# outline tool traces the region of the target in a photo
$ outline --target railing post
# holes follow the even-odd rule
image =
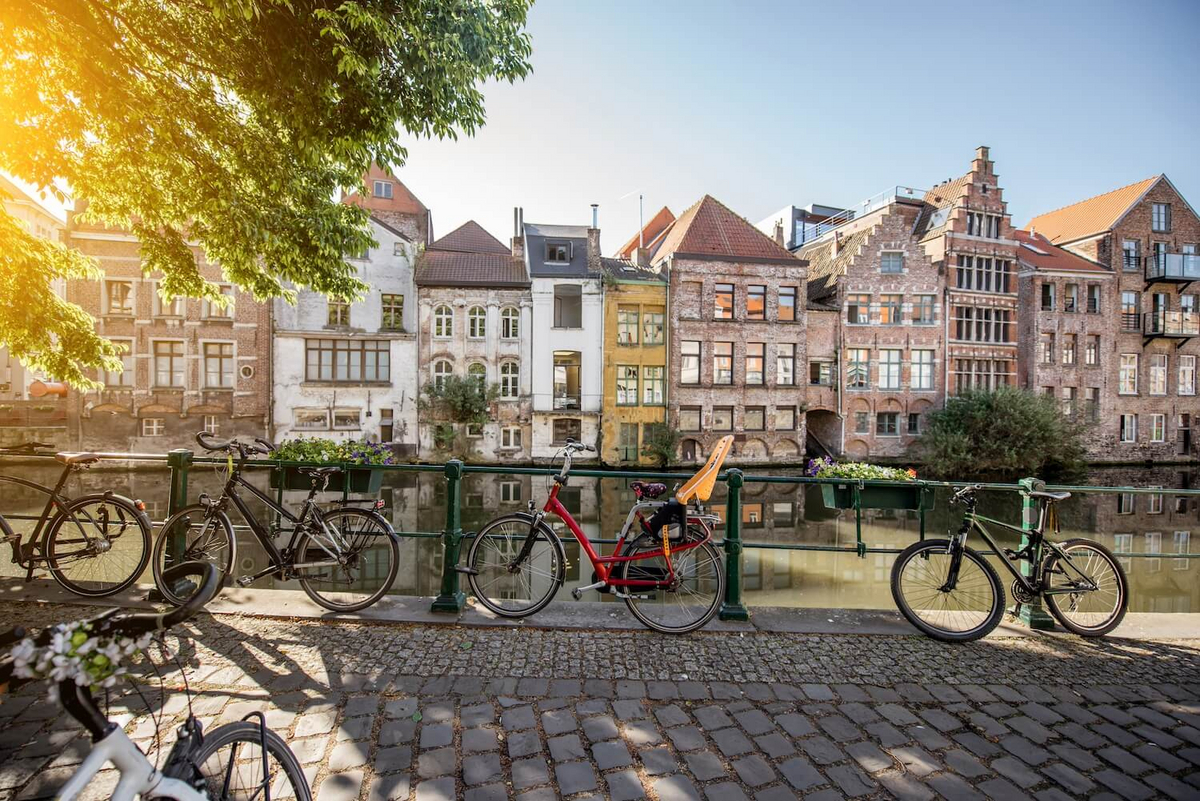
[[[1031,629],[1040,630],[1049,630],[1054,628],[1054,621],[1042,606],[1040,598],[1035,598],[1032,603],[1020,605],[1019,619]],[[1022,495],[1022,529],[1027,532],[1037,528],[1039,506],[1036,500],[1026,495]],[[1017,482],[1027,494],[1043,484],[1036,478],[1025,478]],[[1021,561],[1021,574],[1031,578],[1034,563],[1027,561]],[[1028,537],[1023,533],[1019,548],[1024,549],[1028,544]],[[1034,556],[1036,561],[1041,561],[1041,547]]]
[[[741,541],[742,505],[741,497],[744,478],[742,471],[735,468],[727,472],[727,498],[725,528],[726,570],[726,592],[719,614],[720,619],[725,620],[748,621],[750,616],[748,611],[742,602],[742,557],[743,545]]]
[[[444,471],[447,481],[445,528],[443,534],[443,560],[441,592],[431,606],[431,611],[458,613],[465,607],[465,593],[459,588],[459,575],[456,569],[459,559],[459,554],[462,538],[460,501],[463,472],[463,462],[459,460],[451,460],[445,464]]]
[[[194,453],[187,449],[175,449],[167,452],[167,464],[170,472],[167,517],[169,518],[188,504],[188,477]],[[158,536],[167,537],[167,550],[169,561],[173,564],[184,546],[184,539],[181,532],[171,531],[161,531]],[[147,600],[154,602],[166,602],[156,586],[147,594]]]

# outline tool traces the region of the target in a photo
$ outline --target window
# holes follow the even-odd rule
[[[552,436],[553,440],[552,444],[564,444],[568,439],[576,441],[580,441],[582,424],[581,420],[569,418],[559,418],[552,421]]]
[[[1190,553],[1190,531],[1175,531],[1173,536],[1175,552],[1179,554],[1186,554]],[[1174,560],[1174,570],[1185,570],[1189,569],[1189,560],[1184,558]]]
[[[1161,532],[1148,532],[1144,535],[1145,539],[1144,554],[1155,554],[1162,553],[1162,537]],[[1144,560],[1145,568],[1147,572],[1158,572],[1161,568],[1161,560],[1158,558],[1148,558]]]
[[[1150,354],[1149,359],[1149,394],[1161,396],[1167,394],[1167,381],[1168,359],[1167,354]]]
[[[1007,360],[969,359],[955,359],[953,364],[955,393],[960,393],[970,389],[993,390],[1000,386],[1013,385],[1015,376],[1014,363]]]
[[[1165,270],[1166,243],[1162,242],[1153,242],[1153,248],[1154,264],[1161,270]]]
[[[436,307],[433,316],[433,336],[440,339],[451,338],[453,331],[454,313],[450,306],[442,304]]]
[[[1129,395],[1137,394],[1138,388],[1138,354],[1120,354],[1118,394]]]
[[[888,274],[896,274],[903,273],[904,263],[904,254],[901,252],[886,252],[881,253],[881,272]]]
[[[1078,284],[1066,284],[1064,288],[1063,311],[1070,313],[1074,313],[1079,311],[1078,298]]]
[[[1013,341],[1012,336],[1013,332],[1012,315],[1010,311],[987,307],[955,306],[953,310],[955,339],[962,341],[1008,343]]]
[[[554,328],[582,328],[582,287],[578,285],[556,285],[554,289]]]
[[[1177,394],[1190,396],[1195,394],[1195,355],[1178,355],[1178,365]]]
[[[1132,443],[1137,441],[1137,414],[1122,414],[1120,417],[1120,441],[1124,443]]]
[[[663,405],[665,398],[665,366],[642,366],[643,405]]]
[[[617,313],[617,345],[637,345],[639,341],[639,309],[635,306],[619,306]]]
[[[847,386],[851,389],[865,389],[869,387],[869,349],[848,349],[847,354]]]
[[[396,241],[393,246],[393,256],[404,256],[406,243],[403,241]]]
[[[383,293],[381,297],[381,307],[382,311],[381,324],[381,330],[404,331],[403,319],[404,303],[404,295]]]
[[[902,349],[881,349],[878,365],[878,388],[883,389],[901,389],[901,375]]]
[[[467,317],[468,327],[468,338],[477,340],[486,338],[486,310],[481,306],[473,306],[468,311]]]
[[[967,235],[982,236],[983,230],[984,215],[977,212],[967,212]]]
[[[852,294],[847,296],[847,322],[850,324],[869,324],[870,320],[870,295],[866,294]]]
[[[686,385],[695,385],[700,383],[700,371],[701,345],[699,341],[681,341],[680,383]]]
[[[1098,366],[1100,355],[1100,335],[1088,335],[1085,348],[1085,365],[1090,366]]]
[[[734,285],[726,283],[719,283],[715,285],[715,295],[713,315],[713,319],[734,319],[734,302],[735,292]]]
[[[361,411],[358,409],[335,409],[333,412],[333,428],[336,430],[354,430],[360,428],[361,424]]]
[[[522,429],[518,426],[506,426],[501,429],[501,447],[508,449],[518,449],[522,447]]]
[[[112,340],[121,352],[120,357],[124,370],[120,373],[104,371],[102,379],[107,388],[132,387],[135,382],[135,361],[133,353],[134,340]]]
[[[184,343],[176,341],[153,341],[152,346],[155,373],[154,386],[161,387],[183,388],[185,384]]]
[[[1126,271],[1136,271],[1140,270],[1140,240],[1123,240],[1123,269]]]
[[[1011,271],[1011,263],[1006,260],[980,256],[959,255],[955,275],[955,286],[959,289],[983,292],[1008,293],[1010,289]]]
[[[932,295],[919,295],[914,298],[912,309],[912,322],[916,325],[931,325],[935,323],[935,304],[936,298]]]
[[[359,250],[350,252],[346,256],[347,259],[360,260],[368,260],[370,255],[370,244],[364,244]]]
[[[729,431],[733,430],[733,407],[723,406],[721,407],[714,407],[712,411],[712,429],[716,431]]]
[[[580,409],[581,399],[580,377],[581,367],[581,353],[570,351],[553,351],[554,398],[554,409]]]
[[[776,431],[794,431],[796,427],[796,407],[792,406],[784,406],[775,408],[775,419],[774,423]]]
[[[374,382],[390,382],[390,342],[386,340],[356,340],[306,339],[306,381],[353,383]]]
[[[701,416],[700,407],[693,407],[681,407],[679,410],[679,419],[678,424],[681,431],[692,432],[701,430]]]
[[[829,361],[810,361],[810,384],[818,386],[832,386],[833,382],[833,363]]]
[[[766,287],[762,285],[751,285],[747,287],[746,310],[746,319],[751,320],[765,320],[766,292]]]
[[[795,343],[778,343],[776,347],[777,359],[777,366],[776,385],[781,386],[794,386],[796,381],[795,370]]]
[[[1045,364],[1053,364],[1055,361],[1055,335],[1052,333],[1041,333],[1039,338],[1040,346],[1040,363]]]
[[[620,406],[636,406],[638,402],[639,391],[638,376],[638,367],[634,365],[617,365],[616,370],[616,403]]]
[[[918,435],[920,432],[920,423],[921,415],[918,413],[908,413],[907,418],[907,433],[910,435]]]
[[[1139,311],[1140,307],[1139,298],[1139,293],[1132,291],[1123,291],[1121,295],[1121,327],[1123,331],[1140,331]]]
[[[182,298],[178,297],[173,297],[165,301],[160,293],[161,287],[160,282],[155,281],[153,295],[154,303],[154,316],[159,317],[178,317],[183,316],[184,310],[184,302]]]
[[[393,198],[393,186],[392,182],[384,180],[373,180],[373,197],[380,198],[389,199]]]
[[[293,426],[295,429],[310,430],[323,430],[328,429],[328,414],[326,410],[322,409],[296,409],[293,413]]]
[[[466,436],[470,438],[476,438],[474,439],[482,438],[483,434],[483,427],[481,424],[473,423],[468,423],[466,426]],[[467,498],[472,497],[468,495]]]
[[[227,304],[223,307],[207,299],[202,302],[202,316],[207,319],[214,319],[227,320],[232,319],[234,311],[234,305],[235,299],[233,287],[228,284],[222,284],[218,287],[221,295],[227,299]]]
[[[435,387],[440,389],[445,383],[446,378],[452,374],[452,366],[450,362],[443,359],[435,362],[433,368],[433,379]]]
[[[1062,364],[1073,366],[1076,362],[1077,338],[1076,334],[1064,334],[1062,338]]]
[[[912,390],[934,390],[934,351],[926,349],[911,350],[911,369],[910,382]]]
[[[1171,229],[1171,209],[1170,204],[1162,203],[1154,203],[1152,206],[1152,230],[1156,232],[1169,232]]]
[[[515,399],[519,397],[520,393],[520,370],[518,362],[507,361],[500,364],[500,397],[506,399]]]
[[[141,435],[145,437],[155,437],[162,436],[165,431],[164,418],[143,418],[141,422]]]
[[[645,309],[643,313],[642,341],[644,345],[663,345],[665,340],[665,315],[663,307],[653,306]]]
[[[898,425],[899,413],[895,412],[879,412],[876,417],[876,432],[877,436],[899,436],[899,427]]]
[[[713,384],[733,384],[733,342],[714,342],[713,347]]]
[[[570,243],[553,243],[547,242],[545,261],[549,263],[555,263],[562,264],[569,263],[571,258],[570,254],[571,250]]]
[[[636,461],[638,457],[639,444],[638,440],[639,434],[639,426],[635,423],[621,423],[619,427],[618,444],[618,457],[621,461],[628,462]]]
[[[869,412],[860,411],[854,413],[854,430],[856,434],[870,434],[870,427]]]
[[[744,408],[744,417],[743,426],[746,431],[760,431],[765,429],[765,408],[761,406],[749,406]]]
[[[209,388],[233,388],[235,384],[235,372],[234,345],[230,343],[210,343],[203,343],[204,374],[205,378],[204,387]]]
[[[203,431],[208,434],[213,435],[219,434],[220,426],[219,417],[216,415],[203,415]]]
[[[1055,307],[1055,285],[1050,283],[1043,283],[1041,287],[1041,309],[1044,311],[1053,311]]]
[[[506,339],[518,339],[520,328],[519,317],[519,310],[513,307],[505,307],[501,312],[501,338]]]
[[[1099,419],[1099,388],[1095,387],[1087,387],[1084,391],[1084,411],[1087,419],[1092,422],[1097,422]]]
[[[899,325],[901,321],[902,295],[896,294],[883,294],[880,298],[880,308],[879,323],[882,325]]]
[[[106,280],[104,284],[105,290],[105,313],[109,315],[127,315],[132,316],[134,312],[134,301],[133,282],[125,280]]]
[[[1062,404],[1061,405],[1062,413],[1068,417],[1074,417],[1076,410],[1076,389],[1073,387],[1063,387],[1061,391]]]
[[[765,379],[765,343],[747,343],[745,361],[745,384],[763,385]]]
[[[1150,441],[1153,443],[1162,443],[1166,441],[1165,414],[1150,414]],[[1159,498],[1161,504],[1161,496],[1155,496]]]
[[[522,499],[522,489],[520,481],[501,481],[500,485],[501,503],[519,503]],[[514,429],[519,433],[520,429]],[[503,438],[503,429],[502,431],[502,440]],[[512,447],[510,446],[501,446],[504,447]]]
[[[350,306],[347,302],[335,300],[329,300],[327,308],[327,326],[350,326]]]
[[[1099,284],[1089,284],[1087,287],[1087,313],[1099,313],[1101,310],[1101,288]]]
[[[780,287],[778,291],[778,320],[783,321],[796,321],[796,307],[797,287]]]

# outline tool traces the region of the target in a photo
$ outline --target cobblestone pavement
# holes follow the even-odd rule
[[[647,633],[304,622],[224,615],[198,620],[167,641],[177,648],[194,695],[193,710],[207,728],[261,709],[303,762],[318,801],[345,799],[611,799],[876,798],[929,799],[1200,798],[1200,641],[1084,641],[1066,636],[999,638],[953,647],[920,637],[702,633],[680,638]],[[50,797],[82,758],[88,742],[60,710],[27,691],[0,699],[0,800]],[[112,702],[111,716],[147,751],[155,751],[155,730],[169,741],[188,708],[179,669],[159,658],[168,691],[161,697],[148,665],[137,672],[155,718],[136,693],[126,692]],[[35,625],[87,615],[81,607],[9,605],[0,606],[0,626]],[[91,798],[107,798],[117,777],[109,770],[92,785]]]

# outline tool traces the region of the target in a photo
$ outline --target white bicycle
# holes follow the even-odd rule
[[[92,735],[94,747],[56,797],[62,801],[75,800],[108,762],[114,764],[121,776],[111,796],[114,801],[132,801],[136,798],[175,799],[179,801],[211,801],[215,799],[293,799],[311,801],[311,792],[295,755],[279,735],[267,728],[263,716],[256,711],[257,723],[248,719],[224,725],[207,734],[192,714],[178,730],[176,740],[160,771],[118,725],[108,720],[94,700],[90,687],[69,678],[57,681],[58,697],[64,709]],[[198,588],[183,605],[165,614],[128,614],[114,609],[88,621],[93,636],[138,638],[168,629],[192,616],[219,592],[222,574],[211,564],[189,563],[172,568],[172,577],[198,576]],[[11,655],[0,662],[0,693],[28,682],[13,677],[14,667]],[[55,632],[47,628],[32,642],[43,649],[50,645]],[[0,646],[24,639],[24,630],[18,629],[0,637]]]

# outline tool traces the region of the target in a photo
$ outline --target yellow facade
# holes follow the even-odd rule
[[[658,280],[635,280],[610,276],[606,281],[604,307],[604,391],[601,421],[601,456],[604,463],[612,465],[654,465],[655,459],[640,453],[647,424],[664,423],[668,388],[667,353],[668,334],[666,284]]]

